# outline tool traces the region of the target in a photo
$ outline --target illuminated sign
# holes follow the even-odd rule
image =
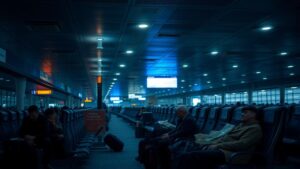
[[[91,103],[92,101],[92,99],[89,99],[87,98],[83,101],[86,103]]]
[[[121,99],[118,97],[110,97],[111,102],[112,101],[117,101]]]
[[[51,95],[52,94],[52,90],[34,90],[33,89],[32,94],[41,95]]]
[[[102,83],[102,76],[98,76],[97,79],[97,83]]]
[[[147,77],[147,88],[177,88],[177,78],[175,77]]]

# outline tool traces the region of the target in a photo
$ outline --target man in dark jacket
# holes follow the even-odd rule
[[[28,108],[28,116],[24,118],[23,122],[20,129],[20,135],[24,140],[23,150],[25,161],[29,164],[24,165],[30,168],[36,168],[38,163],[37,159],[37,149],[43,149],[43,150],[47,149],[47,148],[49,141],[48,123],[45,117],[39,114],[38,107],[34,105],[33,105]],[[48,168],[48,164],[49,160],[50,159],[44,158],[48,156],[44,156],[43,159],[43,163],[45,168]]]
[[[168,151],[168,145],[175,141],[176,139],[185,138],[191,138],[197,131],[197,126],[194,118],[188,114],[188,112],[185,106],[181,106],[176,109],[176,114],[178,118],[177,124],[175,129],[158,137],[149,139],[145,139],[140,142],[139,145],[139,155],[136,159],[147,165],[146,166],[151,163],[151,167],[148,168],[156,168],[153,166],[155,162],[149,162],[149,151],[148,153],[149,148],[154,148],[155,154],[160,156],[156,159],[160,159],[160,157],[169,157],[169,155],[167,155]],[[160,161],[169,161],[168,159],[164,159]],[[163,163],[162,165],[168,165],[167,163]]]
[[[213,141],[209,144],[203,146],[202,150],[187,152],[179,156],[179,158],[175,161],[179,163],[175,168],[182,169],[196,169],[203,168],[207,169],[214,168],[218,165],[220,165],[228,161],[233,153],[242,151],[253,152],[257,144],[261,141],[262,137],[262,130],[257,119],[257,115],[258,111],[255,107],[250,106],[242,108],[242,116],[241,123],[236,126],[228,133],[222,137],[218,139]],[[249,154],[249,157],[244,156],[243,161],[235,161],[238,163],[245,163],[251,158],[251,154]]]

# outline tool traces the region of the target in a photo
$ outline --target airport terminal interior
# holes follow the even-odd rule
[[[22,0],[3,0],[0,4],[0,168],[7,169],[29,168],[34,169],[224,169],[258,168],[295,169],[300,167],[300,0]]]

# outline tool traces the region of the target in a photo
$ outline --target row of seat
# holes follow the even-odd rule
[[[291,106],[268,106],[270,107],[262,106],[258,107],[260,114],[259,118],[260,118],[263,129],[264,134],[264,138],[263,143],[260,149],[261,154],[265,158],[268,163],[271,163],[273,160],[275,148],[280,144],[284,144],[284,146],[291,143],[299,143],[299,138],[300,112],[300,105],[293,105]],[[235,125],[239,123],[241,119],[242,110],[243,106],[218,106],[214,107],[206,106],[201,106],[197,107],[189,107],[188,110],[191,115],[195,117],[197,124],[201,133],[208,133],[213,130],[220,130],[226,123],[230,123]],[[148,107],[147,110],[153,113],[154,118],[157,120],[167,120],[171,123],[176,124],[176,118],[175,107]],[[134,116],[134,110],[139,108],[127,108],[130,112],[120,112],[124,115],[129,115]]]
[[[0,108],[0,143],[10,138],[18,136],[18,131],[22,123],[23,119],[27,114],[27,111],[18,111],[14,109],[10,109]]]

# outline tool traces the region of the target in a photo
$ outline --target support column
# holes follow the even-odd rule
[[[97,107],[98,109],[102,109],[102,78],[103,77],[99,76],[97,78]]]
[[[225,103],[225,93],[223,92],[221,96],[223,106]]]
[[[285,102],[285,88],[284,87],[280,87],[280,104],[284,104]]]
[[[26,79],[24,78],[16,78],[16,102],[17,110],[20,111],[24,110],[25,93],[26,87]]]

